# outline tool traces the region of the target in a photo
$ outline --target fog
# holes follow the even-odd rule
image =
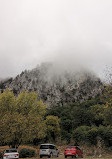
[[[4,78],[20,74],[23,70],[27,69],[31,69],[35,67],[39,64],[45,62],[53,62],[57,66],[57,70],[68,68],[73,69],[88,69],[95,72],[99,77],[103,78],[104,76],[105,69],[109,67],[110,69],[112,62],[112,0],[105,1],[107,0],[51,0],[0,0],[0,78]]]

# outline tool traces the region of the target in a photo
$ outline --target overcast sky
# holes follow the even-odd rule
[[[49,61],[53,61],[58,64],[58,66],[70,67],[74,68],[79,66],[86,67],[93,70],[100,76],[104,71],[106,66],[111,67],[112,61],[112,0],[0,0],[0,78],[15,76],[25,69],[31,69],[42,62]]]

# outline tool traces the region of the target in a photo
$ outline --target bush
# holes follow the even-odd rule
[[[35,150],[23,148],[23,149],[20,150],[19,155],[20,158],[25,158],[30,157],[28,158],[35,157]]]
[[[89,143],[93,145],[96,145],[97,143],[98,132],[98,128],[93,126],[94,127],[90,127],[92,128],[87,132],[87,136],[86,136]]]
[[[89,131],[90,127],[88,126],[81,126],[73,130],[73,140],[74,138],[75,142],[80,143],[85,143],[86,141],[87,132]]]
[[[98,130],[99,135],[102,140],[104,141],[104,145],[107,147],[111,147],[112,145],[112,128],[108,126],[109,127],[106,127],[100,126]]]

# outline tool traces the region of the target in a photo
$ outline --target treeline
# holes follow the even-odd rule
[[[93,99],[88,100],[81,103],[70,103],[64,106],[65,107],[60,107],[58,106],[48,110],[48,114],[46,115],[51,115],[58,116],[58,117],[60,120],[61,133],[61,137],[62,141],[66,141],[68,145],[72,140],[72,144],[74,141],[74,144],[82,144],[97,145],[98,142],[102,143],[102,145],[108,147],[112,146],[112,86],[108,85],[110,86],[106,86],[102,94]]]
[[[70,144],[71,142],[75,144],[85,144],[96,145],[100,141],[103,145],[108,147],[112,146],[112,86],[107,86],[104,91],[102,95],[100,95],[93,99],[90,99],[81,103],[69,103],[65,105],[61,106],[56,106],[51,108],[47,108],[45,104],[40,100],[39,100],[36,92],[30,92],[22,91],[16,98],[13,92],[8,90],[8,89],[4,92],[0,94],[0,144],[5,145],[7,144],[12,147],[17,147],[21,144],[39,144],[43,142],[53,142]]]
[[[48,141],[52,133],[55,139],[60,135],[60,130],[59,121],[58,117],[50,115],[46,116],[46,108],[44,104],[41,100],[38,100],[38,98],[37,93],[33,92],[28,92],[24,91],[20,93],[17,97],[15,97],[13,92],[7,89],[6,91],[0,94],[0,145],[5,145],[7,144],[12,147],[17,147],[21,144],[30,142],[31,143],[39,141],[43,139]]]

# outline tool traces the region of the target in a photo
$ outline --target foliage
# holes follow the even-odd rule
[[[93,145],[97,145],[98,141],[101,140],[105,146],[109,147],[112,146],[112,127],[108,126],[109,127],[103,126],[98,126],[100,127],[92,126],[91,127],[85,126],[81,126],[73,130],[73,137],[74,141],[78,143],[79,144],[83,144],[87,143]]]
[[[94,124],[97,126],[103,125],[104,121],[104,105],[103,104],[101,105],[102,104],[98,104],[90,107],[90,113],[91,111],[94,117]]]
[[[73,130],[73,139],[74,139],[76,143],[83,143],[83,145],[86,141],[87,133],[89,131],[90,127],[86,126],[81,126]]]
[[[102,140],[103,141],[105,146],[107,147],[111,147],[112,145],[112,127],[110,126],[105,126],[107,127],[101,126],[98,128],[98,135]]]
[[[13,114],[11,113],[16,112],[15,101],[16,100],[12,91],[10,91],[7,89],[4,93],[0,94],[0,120],[5,114],[9,113]]]
[[[23,140],[26,138],[26,124],[27,122],[24,116],[20,115],[22,114],[14,113],[13,114],[7,113],[9,114],[5,114],[1,120],[0,123],[0,137],[3,142],[8,144],[12,146],[13,147],[17,146],[17,148],[22,141]]]
[[[104,114],[104,123],[107,125],[111,125],[112,127],[112,107],[107,107],[106,109],[105,107]]]
[[[98,141],[98,138],[102,138],[100,139],[105,142],[103,143],[107,146],[111,146],[111,140],[112,134],[111,136],[112,127],[108,128],[107,125],[111,125],[111,123],[109,123],[112,116],[111,113],[110,109],[105,108],[104,95],[103,95],[90,100],[82,102],[83,103],[70,103],[62,107],[58,106],[53,108],[49,110],[48,111],[47,115],[54,115],[59,117],[60,118],[61,134],[61,139],[67,141],[67,145],[70,141],[70,140],[74,140],[76,142],[83,143],[87,143],[96,145]],[[106,133],[108,137],[108,139],[107,140]],[[109,114],[109,118],[108,116]]]
[[[87,102],[87,101],[83,103],[72,103],[65,105],[67,106],[60,107],[58,106],[53,108],[49,110],[48,109],[48,114],[46,115],[54,115],[59,117],[60,118],[61,130],[61,137],[63,140],[67,140],[67,142],[71,140],[69,139],[72,138],[72,134],[74,129],[78,128],[80,126],[89,126],[93,125],[96,121],[95,116],[95,111],[94,111],[91,109],[92,105],[89,105],[90,104],[94,104],[95,102],[94,100],[94,103],[92,99],[91,103],[90,101],[88,103],[89,103],[88,105]]]
[[[87,136],[88,142],[94,145],[98,144],[97,143],[98,132],[98,128],[94,126],[93,125],[87,133]]]
[[[12,147],[18,147],[22,143],[35,143],[37,144],[43,142],[56,142],[60,139],[64,141],[68,144],[72,141],[81,144],[86,143],[94,145],[98,145],[97,144],[100,138],[102,142],[103,142],[105,146],[112,146],[112,97],[111,99],[112,93],[112,88],[108,86],[104,91],[102,96],[98,96],[93,99],[87,100],[81,103],[66,103],[66,105],[61,106],[57,106],[47,109],[42,101],[38,99],[37,93],[33,92],[22,91],[19,95],[15,97],[12,91],[7,90],[0,94],[0,140],[1,138],[0,144],[3,145],[8,144]]]
[[[60,124],[59,126],[60,121],[58,117],[56,116],[47,116],[46,119],[45,124],[46,122],[47,132],[47,136],[48,140],[51,140],[51,137],[55,142],[57,138],[58,137],[60,136]]]
[[[104,94],[104,98],[106,103],[104,109],[104,123],[107,125],[111,125],[112,127],[112,85],[110,84],[111,85],[107,85],[105,88]]]
[[[29,157],[27,158],[35,157],[36,153],[35,155],[35,150],[23,148],[23,150],[22,148],[19,152],[19,157],[22,158],[26,158]]]
[[[15,97],[12,91],[10,91],[7,89],[4,93],[0,94],[0,137],[2,141],[2,144],[6,143],[12,146],[13,147],[18,147],[21,143],[22,142],[31,141],[36,138],[41,139],[45,137],[46,135],[46,128],[44,120],[44,116],[46,111],[46,109],[42,101],[38,100],[37,95],[37,93],[33,92],[27,93],[29,92],[24,91],[19,94],[18,97]],[[26,136],[27,133],[27,138]]]

